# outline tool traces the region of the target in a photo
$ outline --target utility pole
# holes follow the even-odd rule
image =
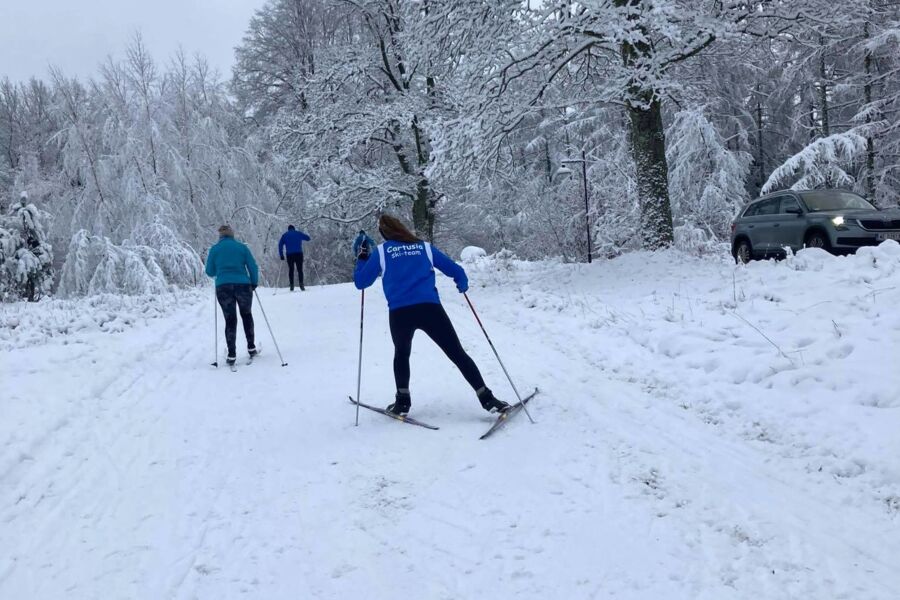
[[[592,244],[590,222],[589,197],[586,169],[587,162],[585,150],[581,149],[581,159],[563,159],[561,163],[581,163],[582,169],[583,195],[584,200],[585,216],[586,237],[587,243],[587,262],[592,264]]]
[[[582,149],[581,156],[583,187],[585,208],[585,221],[587,245],[587,262],[592,263],[592,246],[589,211],[588,186],[586,172],[586,164],[587,164],[585,151]]]

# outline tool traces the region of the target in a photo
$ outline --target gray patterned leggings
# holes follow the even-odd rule
[[[254,325],[252,313],[253,290],[250,284],[224,284],[216,287],[216,296],[223,313],[225,322],[225,337],[229,356],[236,356],[236,341],[237,315],[239,310],[248,347],[255,348]]]

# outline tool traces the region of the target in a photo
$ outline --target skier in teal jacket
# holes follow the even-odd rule
[[[240,313],[250,356],[255,356],[258,352],[255,346],[254,325],[252,314],[253,293],[257,286],[259,273],[257,264],[248,246],[234,239],[234,233],[230,225],[223,225],[218,230],[221,239],[208,252],[205,271],[208,276],[215,278],[217,300],[222,310],[225,321],[225,335],[227,347],[227,364],[232,365],[236,362],[236,342],[237,314]]]

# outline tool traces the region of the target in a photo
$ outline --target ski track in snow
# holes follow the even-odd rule
[[[536,385],[543,390],[529,406],[535,425],[522,413],[486,442],[477,439],[491,424],[454,366],[419,332],[412,360],[413,416],[442,428],[431,432],[363,410],[353,427],[358,327],[359,293],[348,285],[260,295],[288,365],[282,369],[260,312],[254,308],[263,354],[253,366],[212,369],[210,302],[203,300],[120,333],[88,332],[3,354],[4,419],[0,420],[0,598],[81,599],[362,598],[900,599],[900,414],[897,350],[900,257],[828,259],[809,251],[777,265],[768,263],[737,269],[723,262],[641,254],[591,266],[481,262],[470,267],[475,305],[523,395]],[[386,307],[377,285],[367,297],[362,401],[384,406],[394,394]],[[464,301],[442,278],[441,295],[461,338],[499,397],[513,400],[512,392]]]

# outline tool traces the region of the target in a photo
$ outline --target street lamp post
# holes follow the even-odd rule
[[[586,172],[586,167],[587,163],[585,150],[581,150],[581,159],[563,159],[561,163],[581,163],[582,169],[583,190],[585,209],[585,219],[587,246],[587,262],[592,263],[592,245],[590,225],[588,188]]]

